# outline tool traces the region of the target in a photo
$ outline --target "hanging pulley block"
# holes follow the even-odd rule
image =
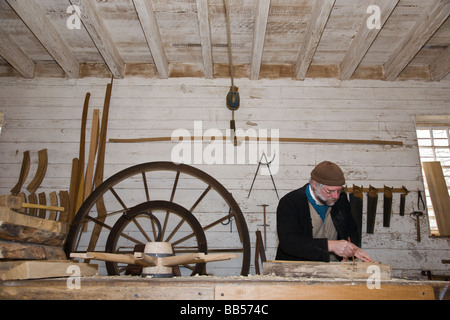
[[[230,89],[229,93],[227,94],[226,103],[228,108],[233,111],[238,109],[240,105],[240,99],[238,89],[238,87],[232,86]]]

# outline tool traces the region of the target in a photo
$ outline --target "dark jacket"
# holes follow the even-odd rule
[[[279,245],[277,251],[276,260],[294,260],[319,261],[330,262],[330,255],[326,238],[320,239],[314,239],[312,232],[312,225],[309,206],[306,194],[306,190],[307,184],[303,187],[293,191],[284,196],[279,202],[277,210],[277,229],[279,241]],[[352,242],[360,248],[360,243],[356,224],[352,217],[350,204],[345,193],[342,193],[330,212],[334,225],[338,234],[338,240],[347,240],[349,236]]]

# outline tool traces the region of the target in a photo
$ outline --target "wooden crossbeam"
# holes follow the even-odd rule
[[[429,9],[424,11],[422,15],[418,18],[416,23],[402,42],[399,43],[395,51],[384,65],[385,75],[386,80],[391,81],[395,80],[397,77],[416,55],[420,51],[423,46],[446,20],[450,13],[450,2],[447,0],[438,0],[433,2],[433,4]]]
[[[255,80],[259,79],[259,75],[260,71],[263,52],[264,46],[264,41],[265,37],[270,5],[270,0],[261,0],[256,2],[257,3],[254,32],[252,48],[251,61],[250,79]]]
[[[116,47],[109,33],[92,0],[70,0],[73,5],[78,5],[81,10],[81,19],[86,29],[110,70],[114,77],[120,79],[124,77],[125,64]]]
[[[22,20],[34,34],[36,37],[59,65],[70,78],[78,78],[79,74],[79,63],[73,51],[69,48],[45,13],[36,0],[7,0],[8,4],[12,7]]]
[[[211,34],[209,13],[208,4],[208,0],[196,0],[199,26],[200,41],[201,43],[203,62],[205,78],[208,79],[212,79],[214,75],[213,61],[212,50],[212,45]]]
[[[13,39],[9,36],[7,32],[0,27],[0,54],[8,63],[12,65],[14,69],[18,72],[24,77],[30,79],[34,77],[35,65],[34,61],[27,55]]]
[[[333,8],[335,0],[315,0],[314,5],[310,20],[308,24],[304,40],[298,56],[295,68],[295,75],[297,80],[304,80],[315,53],[326,24]]]
[[[380,23],[382,27],[379,29],[375,28],[369,29],[366,24],[366,15],[364,18],[361,26],[346,53],[340,65],[340,74],[341,80],[349,80],[376,38],[390,15],[395,8],[399,0],[385,0],[380,7],[381,19]]]
[[[155,13],[152,5],[152,1],[148,0],[133,0],[134,5],[137,13],[145,36],[156,67],[158,71],[160,78],[167,79],[169,75],[169,69],[167,55],[165,51],[161,36],[157,22]]]
[[[435,59],[429,67],[431,79],[433,81],[439,81],[443,79],[449,72],[450,74],[450,46],[449,46]]]

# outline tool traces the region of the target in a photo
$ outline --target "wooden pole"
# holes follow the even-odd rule
[[[398,141],[376,140],[346,139],[334,139],[312,138],[281,138],[259,137],[244,137],[236,137],[238,141],[259,141],[293,143],[321,143],[344,144],[362,144],[383,145],[402,146],[404,142]],[[117,139],[111,138],[108,142],[115,143],[132,143],[155,142],[176,142],[183,141],[183,137],[176,138],[168,137],[156,137],[152,138],[145,138],[123,139]],[[212,137],[198,136],[190,137],[191,141],[203,140],[207,141],[216,140],[226,140],[231,139],[231,137],[225,136],[216,136]]]

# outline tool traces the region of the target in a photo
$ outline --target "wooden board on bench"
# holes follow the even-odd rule
[[[391,280],[391,267],[388,265],[378,263],[358,262],[328,262],[294,261],[287,261],[273,260],[263,263],[263,275],[272,275],[288,277],[321,278],[356,279],[366,279],[378,273],[380,277],[379,280]]]
[[[77,269],[68,268],[74,266],[79,268],[79,276],[91,276],[98,275],[98,265],[94,264],[80,263],[76,263],[70,260],[62,260],[52,261],[48,260],[40,261],[33,260],[29,261],[10,261],[0,262],[0,280],[11,280],[36,279],[44,278],[67,277],[72,276]]]

